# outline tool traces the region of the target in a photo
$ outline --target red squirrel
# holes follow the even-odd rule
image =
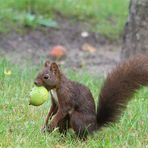
[[[61,71],[56,63],[51,63],[46,60],[43,70],[39,73],[34,82],[38,86],[43,86],[47,88],[51,95],[52,104],[49,112],[46,119],[45,124],[43,129],[50,132],[58,126],[61,133],[65,133],[71,127],[80,138],[87,137],[88,133],[92,133],[92,132],[97,130],[104,126],[108,125],[117,121],[121,115],[121,114],[126,107],[128,103],[135,91],[141,88],[141,86],[148,86],[148,57],[142,55],[138,55],[116,66],[108,75],[101,89],[98,102],[97,110],[96,112],[94,99],[89,88],[78,82],[72,81],[65,77],[65,76]],[[52,117],[51,123],[48,125],[48,120]]]

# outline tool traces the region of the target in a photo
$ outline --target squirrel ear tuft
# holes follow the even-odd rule
[[[50,61],[47,60],[44,65],[46,67],[50,67]]]
[[[52,63],[50,66],[50,70],[54,72],[55,73],[59,72],[59,69],[57,64],[56,63]]]

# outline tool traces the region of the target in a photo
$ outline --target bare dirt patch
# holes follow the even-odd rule
[[[41,59],[44,60],[47,56],[52,47],[56,45],[62,45],[66,47],[67,51],[67,55],[65,59],[60,63],[63,63],[64,67],[72,68],[76,69],[79,68],[83,69],[83,67],[93,73],[105,73],[109,71],[119,60],[120,48],[120,42],[112,42],[105,38],[100,35],[100,34],[88,31],[91,26],[86,23],[77,22],[73,21],[68,21],[63,18],[58,18],[57,21],[59,24],[59,29],[49,29],[45,28],[35,29],[23,28],[20,34],[14,31],[7,33],[0,34],[0,47],[2,51],[11,61],[15,63],[22,64],[29,60],[34,64],[39,64]],[[87,52],[82,50],[82,46],[86,43],[97,49],[94,53]],[[82,32],[86,32],[88,33],[87,37],[82,37]]]

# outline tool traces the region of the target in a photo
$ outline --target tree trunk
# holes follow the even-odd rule
[[[125,59],[133,55],[138,53],[142,53],[148,55],[148,0],[132,0],[130,1],[129,10],[129,15],[128,20],[125,26],[125,30],[123,40],[123,44],[121,52],[121,58],[124,59]]]

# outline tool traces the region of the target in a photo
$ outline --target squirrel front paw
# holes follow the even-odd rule
[[[43,133],[47,132],[50,133],[55,129],[50,125],[43,125],[45,126],[41,127],[41,132]]]
[[[46,130],[49,134],[50,133],[52,132],[54,128],[53,129],[51,125],[47,125],[49,126],[46,126]]]
[[[42,128],[41,126],[41,133],[45,133],[47,130],[47,126],[45,124]]]

